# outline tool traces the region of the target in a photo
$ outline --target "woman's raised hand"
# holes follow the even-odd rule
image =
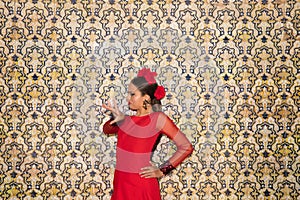
[[[110,123],[111,124],[113,124],[121,121],[124,120],[125,116],[118,108],[117,103],[116,105],[116,101],[117,100],[113,99],[106,104],[102,104],[102,107],[112,112],[114,118],[113,119]]]

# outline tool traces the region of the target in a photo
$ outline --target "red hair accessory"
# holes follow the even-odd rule
[[[142,69],[139,71],[137,76],[140,77],[144,77],[148,83],[148,84],[152,84],[157,82],[156,81],[154,77],[158,75],[157,74],[156,72],[151,72],[150,69],[142,68],[144,69]]]
[[[157,100],[162,100],[160,99],[164,98],[166,93],[165,94],[165,90],[163,86],[158,86],[155,91],[154,95]]]

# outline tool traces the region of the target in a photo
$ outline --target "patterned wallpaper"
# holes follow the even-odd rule
[[[167,88],[167,96],[163,101],[165,113],[169,115],[193,143],[195,150],[192,156],[181,165],[170,175],[160,180],[162,198],[178,200],[215,199],[299,199],[300,193],[300,107],[300,0],[257,1],[251,0],[224,0],[220,1],[176,0],[80,0],[1,0],[0,5],[0,193],[0,199],[110,199],[115,159],[116,137],[103,136],[102,125],[109,118],[100,105],[111,97],[115,97],[123,111],[130,114],[126,105],[125,98],[127,85],[141,67],[148,67],[158,73],[158,82]],[[154,162],[160,164],[174,152],[175,147],[167,138],[163,138],[153,158]]]

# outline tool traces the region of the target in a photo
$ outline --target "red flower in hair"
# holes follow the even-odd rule
[[[158,86],[155,91],[154,95],[157,100],[162,100],[160,99],[164,98],[166,93],[165,94],[165,90],[163,86]]]
[[[140,77],[144,77],[149,84],[157,83],[156,82],[156,81],[154,77],[158,75],[157,74],[156,72],[151,72],[150,69],[142,68],[144,69],[142,69],[139,71],[137,76]]]

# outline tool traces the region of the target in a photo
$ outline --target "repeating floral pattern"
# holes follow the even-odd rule
[[[166,97],[163,101],[163,109],[190,139],[195,149],[194,153],[170,175],[160,180],[162,199],[300,199],[300,114],[300,39],[300,2],[296,0],[239,0],[208,1],[188,0],[135,0],[81,0],[47,0],[15,1],[1,0],[0,5],[0,142],[0,199],[109,199],[112,189],[116,138],[103,136],[102,125],[109,117],[100,105],[114,96],[124,112],[129,113],[125,99],[127,85],[141,67],[147,67],[158,73],[158,82],[166,88]],[[152,160],[159,165],[175,152],[175,146],[163,137]]]

